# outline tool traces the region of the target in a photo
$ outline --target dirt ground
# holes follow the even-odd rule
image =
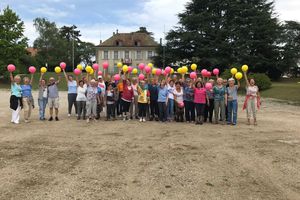
[[[296,200],[300,199],[300,107],[277,103],[266,99],[258,115],[259,125],[255,127],[246,125],[245,112],[239,110],[238,127],[206,124],[202,126],[184,123],[167,123],[147,122],[142,125],[136,121],[125,122],[121,121],[111,122],[100,121],[87,124],[83,121],[77,121],[75,117],[67,118],[65,93],[61,92],[61,122],[38,122],[38,109],[33,110],[32,123],[26,124],[14,125],[10,123],[11,114],[8,107],[9,91],[0,90],[0,199],[16,199],[20,200],[73,199],[77,200],[100,199],[145,199],[149,200],[168,199],[173,200],[182,199],[186,200],[201,199],[226,200],[230,199],[239,200]]]

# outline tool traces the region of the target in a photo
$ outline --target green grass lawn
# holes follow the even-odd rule
[[[279,82],[274,82],[272,83],[272,87],[269,89],[261,92],[262,97],[266,97],[278,99],[283,100],[292,101],[296,103],[300,103],[300,83],[300,79],[286,79],[288,80],[283,80]]]

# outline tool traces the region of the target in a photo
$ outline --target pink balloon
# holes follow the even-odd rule
[[[211,90],[212,88],[212,84],[211,83],[207,83],[206,82],[205,87],[207,90]]]
[[[150,73],[151,72],[151,68],[148,66],[145,67],[145,72],[148,73]]]
[[[7,66],[7,70],[10,72],[12,72],[16,70],[16,69],[15,65],[11,64],[10,64]]]
[[[156,75],[159,76],[162,74],[162,70],[160,69],[156,69]]]
[[[191,72],[190,75],[191,80],[192,79],[196,79],[197,77],[197,76],[196,72]]]
[[[81,70],[76,68],[75,70],[74,68],[74,74],[76,75],[80,75],[81,74]]]
[[[178,102],[178,106],[181,108],[185,107],[184,106],[184,102],[180,102],[179,104]]]
[[[60,65],[61,69],[65,69],[66,67],[66,63],[65,62],[61,62]]]
[[[102,67],[103,65],[103,69],[107,69],[109,67],[109,63],[107,62],[103,62]]]
[[[130,65],[128,68],[128,73],[131,73],[133,69],[132,65],[131,67]]]
[[[171,71],[171,66],[170,68],[169,66],[165,68],[165,71],[168,75]]]
[[[214,75],[218,75],[219,73],[219,69],[215,68],[213,71],[213,73]]]
[[[212,73],[208,71],[206,75],[207,77],[211,77]]]
[[[139,74],[138,78],[140,79],[138,80],[144,80],[145,77],[144,74]]]
[[[103,74],[102,71],[98,71],[98,76],[101,76]]]
[[[120,76],[121,75],[117,74],[115,75],[114,76],[114,80],[119,81],[120,80]]]
[[[205,70],[204,68],[201,72],[202,76],[206,76],[207,72],[206,68]]]
[[[168,74],[165,69],[162,74],[165,76],[169,75]]]
[[[99,68],[99,65],[96,63],[92,65],[93,68],[96,72]]]
[[[34,66],[30,66],[29,68],[29,72],[32,74],[34,74],[36,72],[36,68]]]
[[[145,68],[145,64],[144,63],[140,63],[139,65],[139,69],[142,70]]]

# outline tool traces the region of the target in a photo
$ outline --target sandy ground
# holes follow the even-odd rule
[[[239,111],[239,125],[236,127],[206,124],[202,126],[183,123],[170,123],[164,124],[153,122],[147,122],[141,126],[139,122],[133,121],[125,123],[121,121],[109,122],[100,121],[87,124],[83,121],[79,122],[74,117],[67,119],[65,100],[61,99],[61,122],[41,122],[37,120],[38,109],[34,110],[31,123],[16,125],[10,124],[10,111],[8,107],[9,91],[0,90],[0,199],[41,200],[52,199],[151,199],[168,199],[172,200],[181,199],[205,199],[222,200],[226,199],[247,200],[261,199],[266,200],[300,199],[300,107],[281,104],[270,101],[265,101],[259,114],[259,126],[246,126],[245,112]],[[66,97],[66,93],[61,93],[61,97]]]

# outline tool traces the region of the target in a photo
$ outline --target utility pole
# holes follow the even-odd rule
[[[163,68],[167,67],[165,65],[165,36],[166,38],[165,33],[165,24],[164,26],[164,36],[162,45],[163,49]]]
[[[75,60],[74,62],[75,58],[74,59],[75,56],[75,51],[74,47],[75,49],[74,41],[75,43],[74,39],[75,41],[74,32],[74,24],[72,27],[73,34],[72,35],[73,40],[72,43],[72,61],[73,71],[75,68]]]

